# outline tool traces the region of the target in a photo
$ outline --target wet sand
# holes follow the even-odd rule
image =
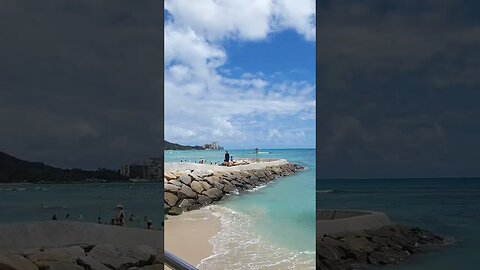
[[[184,213],[179,216],[168,216],[169,219],[165,221],[165,249],[180,258],[194,266],[198,265],[202,259],[206,258],[213,255],[213,245],[208,241],[221,230],[221,224],[219,218],[215,216],[207,209],[201,209]],[[165,267],[166,270],[171,268]]]

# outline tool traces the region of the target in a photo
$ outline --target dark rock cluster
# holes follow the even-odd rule
[[[165,213],[172,215],[177,215],[182,213],[182,211],[190,211],[211,204],[216,201],[221,200],[225,195],[234,193],[238,194],[265,184],[277,178],[287,176],[295,173],[304,167],[294,164],[287,163],[282,165],[265,167],[261,169],[238,171],[225,171],[219,172],[194,170],[192,171],[185,171],[169,172],[164,174],[164,205]]]
[[[164,269],[163,258],[163,250],[159,250],[148,246],[127,247],[118,247],[110,245],[100,244],[98,245],[77,245],[65,247],[29,249],[22,251],[4,253],[0,253],[0,269],[11,270],[109,270],[157,270]]]
[[[317,269],[332,270],[349,270],[364,266],[373,265],[386,265],[399,264],[413,254],[418,253],[422,247],[440,244],[444,242],[443,238],[425,230],[414,227],[410,227],[399,225],[388,225],[376,229],[351,232],[340,233],[333,235],[317,235],[316,252],[316,261]]]

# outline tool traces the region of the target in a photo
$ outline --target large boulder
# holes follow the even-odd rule
[[[167,172],[165,173],[164,174],[164,178],[166,178],[168,180],[172,180],[177,178],[177,176],[171,172]]]
[[[223,191],[227,193],[231,193],[237,190],[235,186],[229,182],[225,181],[224,184]]]
[[[179,178],[180,182],[185,183],[183,184],[188,185],[190,184],[192,180],[190,176],[191,175],[185,174],[181,175]]]
[[[83,256],[78,258],[77,261],[78,264],[82,266],[86,269],[97,270],[112,270],[90,256],[86,255],[88,256]]]
[[[182,214],[183,210],[179,207],[177,206],[172,207],[170,210],[169,208],[168,214],[171,215],[178,215]]]
[[[169,192],[164,192],[164,202],[168,203],[166,204],[172,207],[173,206],[175,206],[179,198],[174,194]]]
[[[182,182],[181,182],[177,180],[170,180],[169,183],[170,184],[180,187],[183,185]]]
[[[5,270],[38,270],[38,267],[32,262],[24,257],[20,255],[12,254],[0,254],[0,269]]]
[[[89,253],[90,256],[97,261],[105,265],[110,268],[117,269],[128,269],[129,267],[136,266],[138,262],[138,259],[129,256],[120,250],[111,245],[100,244],[95,246]]]
[[[203,194],[204,194],[209,197],[209,198],[213,200],[217,200],[223,197],[224,194],[223,193],[220,189],[214,188],[212,188],[208,190],[203,192]]]
[[[168,184],[164,184],[164,191],[172,192],[176,192],[181,189],[180,188],[179,186],[167,183]]]
[[[51,248],[44,250],[47,252],[53,252],[58,254],[62,254],[68,257],[71,257],[75,259],[79,257],[85,256],[85,250],[79,246],[70,246],[68,247],[61,247]]]
[[[192,181],[191,185],[190,185],[192,189],[193,190],[197,193],[202,193],[204,189],[203,184],[202,186],[201,182],[197,181]]]
[[[192,199],[184,199],[179,203],[178,207],[182,208],[184,210],[189,210],[187,209],[195,203],[196,202]]]
[[[203,182],[200,182],[205,190],[207,190],[211,188],[211,185],[205,181],[201,181]]]
[[[40,252],[33,253],[27,256],[39,269],[65,270],[83,270],[83,268],[75,263],[76,259],[67,254],[62,252],[48,251]]]
[[[189,186],[185,185],[184,184],[178,192],[177,190],[177,194],[179,199],[190,198],[195,198],[197,195]]]
[[[212,203],[212,199],[211,199],[207,196],[199,194],[198,197],[198,202],[202,205],[208,205]]]

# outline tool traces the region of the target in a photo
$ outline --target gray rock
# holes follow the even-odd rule
[[[28,255],[27,258],[35,264],[40,269],[62,269],[61,266],[65,267],[65,270],[70,269],[75,269],[75,259],[70,256],[66,254],[52,251],[46,251],[42,252],[39,252]],[[82,269],[84,268],[79,268]]]
[[[180,182],[184,183],[184,184],[188,185],[190,184],[192,180],[190,176],[186,174],[184,174],[179,177]]]
[[[195,173],[192,173],[188,175],[194,180],[197,181],[201,181],[203,180],[201,176]]]
[[[225,184],[223,184],[218,181],[216,182],[214,182],[214,186],[218,189],[221,189],[219,190],[223,189],[224,185]]]
[[[178,215],[182,214],[183,210],[179,207],[176,206],[172,207],[170,210],[169,208],[168,214],[171,215]]]
[[[77,259],[77,263],[82,266],[87,270],[111,270],[111,269],[107,267],[90,256],[82,256]]]
[[[198,196],[198,200],[200,204],[204,205],[208,205],[212,203],[212,199],[211,199],[207,196],[199,194]]]
[[[143,269],[148,270],[164,270],[164,265],[162,264],[156,264],[152,265],[144,266]]]
[[[197,195],[189,186],[183,185],[179,191],[178,190],[177,195],[179,199],[190,198],[195,198]]]
[[[212,177],[206,177],[202,179],[205,180],[201,182],[206,182],[211,185],[214,185],[214,178]]]
[[[115,269],[128,269],[129,267],[136,266],[138,260],[134,258],[130,257],[118,249],[110,245],[105,245],[101,244],[96,246],[88,253],[92,258],[108,267]]]
[[[12,254],[0,254],[0,269],[5,270],[38,270],[38,268],[34,263],[20,255]]]
[[[330,260],[339,260],[344,257],[345,257],[346,254],[345,253],[341,248],[337,248],[323,245],[317,245],[316,250],[317,256],[319,256],[325,259]]]
[[[51,248],[44,250],[46,251],[57,252],[55,253],[63,254],[66,256],[67,256],[71,257],[75,259],[77,258],[85,255],[85,251],[82,247],[78,246],[71,246],[69,247],[65,247]]]
[[[196,181],[192,181],[191,186],[192,190],[193,190],[197,193],[202,193],[204,189],[202,184],[200,182]]]
[[[164,191],[172,192],[173,193],[179,190],[180,188],[179,186],[171,184],[164,184]]]
[[[164,178],[166,178],[168,180],[172,180],[177,178],[177,176],[171,172],[167,172],[164,174]]]
[[[223,190],[223,191],[227,193],[231,193],[235,191],[236,189],[234,185],[228,182],[225,182],[225,184]]]
[[[183,210],[187,210],[188,208],[189,207],[195,203],[196,202],[192,199],[184,199],[179,203],[178,207],[182,208]]]
[[[164,193],[164,202],[166,202],[170,207],[175,206],[179,198],[175,195],[173,193],[165,192]]]
[[[53,261],[51,262],[43,262],[41,269],[56,270],[83,270],[85,269],[81,266],[73,262],[63,261]]]
[[[202,185],[205,191],[206,190],[207,190],[211,188],[211,186],[208,182],[204,181],[200,182]]]
[[[180,181],[176,180],[170,180],[169,183],[176,186],[181,187],[183,185]]]
[[[212,188],[208,190],[203,192],[206,195],[211,199],[213,200],[217,200],[223,197],[223,195],[224,195],[222,191],[216,188]]]
[[[150,264],[154,261],[155,257],[155,254],[152,254],[152,251],[147,249],[146,247],[135,247],[131,248],[122,248],[121,251],[127,256],[136,259],[136,265],[142,266],[145,265]]]

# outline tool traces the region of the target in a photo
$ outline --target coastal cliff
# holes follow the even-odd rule
[[[239,194],[266,184],[280,177],[291,175],[299,171],[305,169],[301,166],[287,162],[283,163],[278,163],[272,162],[273,166],[264,166],[263,168],[255,167],[251,169],[235,169],[219,171],[195,169],[194,170],[172,171],[164,173],[164,205],[165,213],[173,215],[177,215],[182,213],[182,211],[190,211],[213,203],[220,200],[225,196],[229,194]]]

